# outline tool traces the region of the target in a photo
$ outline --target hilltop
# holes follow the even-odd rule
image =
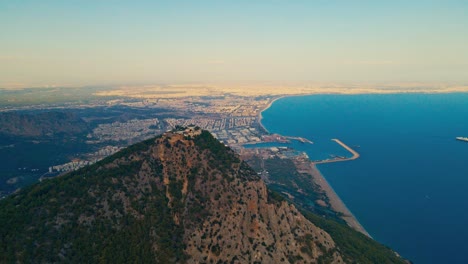
[[[278,194],[269,190],[257,174],[230,149],[219,142],[208,132],[194,128],[170,132],[131,146],[93,165],[57,178],[38,183],[0,201],[0,262],[65,262],[81,263],[85,262],[206,263],[341,263],[345,262],[376,263],[390,263],[403,262],[392,251],[343,225],[300,210],[285,200]]]
[[[13,112],[7,112],[3,113],[0,113],[0,135],[16,137],[51,137],[59,135],[64,136],[75,136],[82,133],[88,132],[88,127],[87,123],[77,116],[70,113],[58,112],[47,112],[32,114]]]

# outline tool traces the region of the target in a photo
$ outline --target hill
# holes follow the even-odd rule
[[[0,113],[0,135],[20,137],[50,137],[59,135],[60,136],[69,136],[87,132],[88,131],[88,127],[87,123],[75,115],[70,113],[58,112],[45,112],[33,114],[28,113],[7,112],[3,113]]]
[[[0,201],[0,263],[18,262],[117,263],[337,263],[349,262],[370,263],[397,263],[403,261],[387,248],[345,226],[307,212],[302,213],[278,194],[269,190],[256,173],[231,150],[213,138],[209,132],[195,129],[169,132],[163,135],[131,146],[96,164],[55,179],[45,181],[27,188]]]

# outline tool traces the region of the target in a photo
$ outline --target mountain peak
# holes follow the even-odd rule
[[[23,262],[33,259],[38,262],[92,262],[104,260],[108,262],[207,263],[305,263],[321,261],[336,263],[344,261],[334,241],[329,234],[305,218],[295,207],[271,192],[257,174],[230,149],[218,141],[208,132],[195,127],[176,130],[131,146],[93,165],[54,179],[48,180],[25,189],[0,202],[0,262],[18,261]]]

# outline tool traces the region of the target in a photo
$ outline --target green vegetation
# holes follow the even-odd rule
[[[50,138],[54,136],[80,136],[85,133],[89,132],[88,124],[83,120],[74,114],[71,113],[54,111],[52,112],[32,113],[30,114],[14,112],[10,112],[0,113],[0,134],[21,137],[25,137]]]
[[[168,263],[185,259],[182,241],[183,227],[173,222],[173,209],[167,207],[168,200],[158,186],[153,183],[150,191],[134,190],[135,184],[130,184],[141,169],[142,160],[128,158],[148,149],[155,139],[153,138],[130,147],[92,166],[87,167],[64,176],[33,185],[0,201],[0,263],[12,263],[18,261],[22,263],[37,262],[58,262],[81,263],[92,262],[125,263],[129,262],[146,263],[158,262]],[[130,202],[136,212],[129,211],[124,205],[126,201]],[[156,244],[158,248],[157,255],[153,249]],[[116,164],[116,166],[106,166],[110,164]],[[153,176],[161,177],[160,173]],[[143,192],[143,196],[136,195]],[[137,217],[140,213],[144,217]],[[178,183],[176,189],[180,187]]]
[[[233,163],[239,163],[240,161],[238,157],[234,154],[230,148],[222,144],[207,131],[203,130],[200,135],[194,138],[195,144],[202,150],[210,150],[212,157],[209,161],[212,168],[219,167],[226,169],[231,167]]]
[[[269,199],[276,202],[286,200],[296,205],[302,212],[307,219],[330,234],[337,245],[339,252],[344,256],[346,263],[405,263],[392,250],[384,246],[347,226],[337,213],[328,208],[324,208],[315,204],[316,199],[326,200],[324,193],[319,193],[318,188],[311,179],[310,175],[300,174],[297,170],[293,162],[289,159],[283,159],[276,158],[264,160],[264,167],[269,173]],[[329,263],[333,258],[334,251],[330,251],[318,259],[319,263]],[[302,248],[303,252],[312,253],[306,248]],[[296,261],[295,257],[291,257],[290,261]],[[292,200],[286,193],[294,197]]]
[[[8,90],[0,88],[0,106],[27,106],[45,104],[60,104],[73,103],[77,104],[84,103],[88,103],[98,101],[105,99],[109,100],[121,98],[116,96],[107,96],[105,97],[93,95],[97,92],[113,89],[112,87],[78,87],[74,88],[70,87],[64,87],[42,88],[37,87],[33,88],[29,88]]]
[[[339,221],[343,221],[336,212],[332,211],[330,207],[322,207],[315,202],[319,200],[327,201],[328,199],[324,193],[320,191],[320,189],[313,181],[310,175],[304,174],[298,172],[295,165],[292,160],[288,159],[273,158],[264,160],[264,168],[269,172],[267,184],[269,188],[284,195],[286,199],[310,211],[320,215],[325,215]],[[284,194],[288,193],[293,199]],[[252,161],[254,164],[259,162]]]
[[[249,195],[234,196],[238,192],[225,195],[220,190],[234,187],[232,177],[237,177],[235,185],[241,195],[249,190],[247,181],[258,181],[258,176],[245,162],[241,162],[234,152],[220,143],[204,130],[201,135],[193,138],[197,151],[178,141],[168,141],[168,137],[153,138],[131,146],[95,164],[57,178],[44,181],[26,188],[0,201],[0,263],[51,263],[56,262],[81,263],[184,263],[190,257],[185,254],[184,238],[187,231],[200,229],[204,218],[210,216],[221,217],[214,205],[222,201],[236,201],[241,205],[248,204]],[[297,203],[309,220],[329,233],[338,247],[337,251],[350,263],[400,263],[400,259],[389,249],[342,224],[309,212]],[[319,263],[328,263],[336,252],[314,242],[311,236],[304,236],[300,250],[307,255],[312,256],[312,247],[316,246],[325,254],[319,258]],[[284,163],[270,164],[273,176],[280,186],[289,184],[283,166],[288,164]],[[269,201],[277,205],[285,200],[281,194],[269,189]],[[215,256],[222,256],[222,247],[216,243],[205,249]],[[153,148],[155,142],[168,146],[164,153],[164,159],[155,156],[159,148]],[[291,255],[287,260],[294,262],[301,261],[304,255]],[[207,231],[200,237],[204,240],[216,235],[221,240],[219,235]],[[306,184],[299,174],[295,174],[295,184]],[[220,225],[222,220],[211,221],[211,227]],[[187,168],[183,160],[191,163],[193,167]],[[257,213],[251,219],[262,218]]]
[[[238,156],[228,147],[224,145],[215,138],[207,131],[203,130],[201,134],[193,139],[195,143],[201,150],[209,150],[210,157],[208,161],[211,168],[215,168],[221,171],[225,172],[232,171],[233,164],[240,164],[240,176],[244,177],[247,179],[259,179],[259,178],[254,170],[244,162],[240,160]]]
[[[389,248],[364,235],[341,223],[339,223],[331,219],[325,218],[304,210],[302,212],[305,217],[313,223],[324,230],[331,235],[344,259],[348,263],[404,263],[406,262],[399,257]]]
[[[269,187],[268,192],[268,201],[274,203],[280,203],[284,201],[286,201],[286,199],[281,195],[277,192],[276,191],[272,191]]]

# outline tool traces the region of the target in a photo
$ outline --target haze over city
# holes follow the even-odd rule
[[[0,88],[48,86],[68,86],[204,82],[248,82],[269,81],[279,83],[283,81],[308,82],[426,82],[467,84],[468,80],[468,4],[463,1],[194,1],[3,1],[0,4]]]

